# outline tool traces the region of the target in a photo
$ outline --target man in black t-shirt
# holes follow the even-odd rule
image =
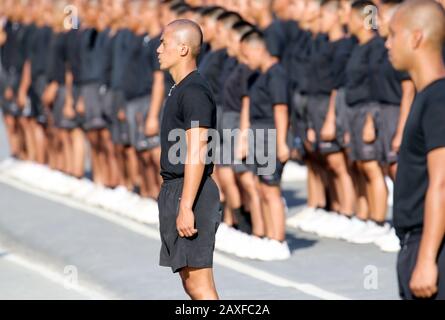
[[[412,0],[401,5],[391,21],[389,37],[387,43],[390,59],[394,67],[398,70],[408,71],[417,89],[417,93],[405,126],[402,143],[400,149],[394,196],[394,225],[402,245],[397,264],[400,294],[403,299],[425,298],[438,299],[445,299],[445,249],[444,245],[445,235],[445,113],[445,67],[442,57],[442,49],[445,39],[445,11],[437,2]]]
[[[190,20],[181,19],[170,23],[165,29],[161,37],[161,43],[157,51],[161,69],[169,71],[175,83],[170,90],[165,104],[160,133],[161,141],[161,174],[164,180],[158,200],[161,241],[160,265],[171,267],[173,272],[179,272],[186,292],[193,299],[218,299],[213,277],[213,254],[215,243],[215,235],[221,219],[219,208],[219,191],[211,176],[213,169],[213,163],[210,158],[203,156],[209,153],[207,146],[210,136],[216,127],[216,105],[210,87],[196,69],[196,60],[202,46],[202,33],[200,27]],[[212,134],[212,140],[216,138]]]
[[[373,91],[379,102],[381,115],[379,123],[379,128],[382,132],[382,141],[384,164],[388,166],[390,176],[394,181],[397,167],[397,155],[400,148],[403,132],[407,117],[409,113],[415,93],[414,85],[407,72],[403,72],[395,70],[390,63],[387,50],[383,50],[380,58],[376,63],[373,69]],[[383,0],[379,8],[379,17],[380,21],[379,32],[380,36],[386,39],[389,32],[388,27],[389,21],[401,2],[401,0]]]
[[[285,218],[284,205],[281,198],[281,178],[284,166],[289,159],[290,153],[287,143],[287,135],[289,120],[288,108],[289,94],[288,82],[285,70],[277,61],[276,57],[270,53],[262,33],[255,29],[241,37],[241,49],[251,70],[260,70],[260,74],[249,88],[250,108],[249,107],[250,125],[255,141],[249,141],[249,148],[247,158],[247,164],[253,164],[260,180],[260,192],[262,199],[264,211],[266,236],[270,241],[270,246],[276,254],[275,258],[284,260],[290,257],[290,252],[285,239]]]
[[[250,11],[252,16],[255,20],[255,23],[262,32],[263,33],[267,48],[271,55],[276,58],[281,59],[285,48],[286,43],[285,30],[283,26],[282,22],[274,18],[272,10],[272,0],[251,0],[250,3]]]

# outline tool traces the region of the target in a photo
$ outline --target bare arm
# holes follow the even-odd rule
[[[437,260],[439,249],[444,239],[445,233],[445,165],[445,148],[438,148],[429,152],[427,157],[428,167],[429,186],[426,194],[424,220],[423,230],[415,269],[414,269],[410,283],[410,287],[415,296],[420,297],[431,297],[437,290],[437,281],[438,277]]]
[[[242,99],[242,103],[240,117],[240,129],[242,132],[246,130],[250,127],[250,122],[249,117],[250,115],[249,110],[250,100],[248,96],[244,96]]]
[[[159,115],[162,105],[164,97],[164,73],[161,71],[155,71],[154,74],[154,80],[152,88],[149,114],[148,114],[146,122],[146,135],[151,136],[155,135],[159,133]]]
[[[198,190],[203,178],[205,164],[203,156],[207,153],[207,139],[201,139],[201,137],[207,137],[208,132],[208,128],[192,128],[186,131],[187,153],[184,169],[184,182],[182,194],[179,206],[179,213],[176,221],[178,233],[182,237],[192,237],[197,231],[194,226],[194,217],[192,209]]]
[[[248,130],[250,126],[250,116],[249,112],[250,108],[250,100],[248,96],[244,96],[242,99],[240,117],[240,134],[237,141],[236,146],[235,155],[236,159],[242,159],[247,157],[248,150],[247,145],[248,147]]]
[[[331,93],[329,101],[328,111],[323,125],[320,133],[321,139],[321,140],[326,141],[331,141],[335,139],[336,131],[336,108],[335,110],[336,104],[337,90],[333,90]]]
[[[400,108],[400,114],[396,133],[392,145],[392,149],[397,152],[399,151],[403,134],[404,129],[411,107],[415,94],[415,88],[414,83],[410,80],[406,80],[402,82],[402,98]]]
[[[287,143],[287,137],[289,117],[288,114],[288,106],[285,104],[279,104],[274,106],[274,115],[275,125],[277,132],[277,155],[280,162],[284,163],[288,160],[290,156],[290,152]]]
[[[28,59],[23,66],[23,67],[21,80],[18,92],[18,103],[20,107],[23,107],[26,102],[26,99],[27,93],[31,84],[31,63]]]

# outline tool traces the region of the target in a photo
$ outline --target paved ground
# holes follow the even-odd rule
[[[35,194],[19,186],[0,183],[0,299],[86,299],[90,298],[121,299],[186,299],[177,276],[172,276],[170,270],[158,267],[159,242],[157,229],[152,226],[141,225],[109,213],[92,210],[75,208],[61,199],[49,199],[41,194]],[[339,241],[323,239],[289,229],[288,239],[293,252],[290,260],[282,262],[264,262],[245,260],[219,253],[215,253],[215,268],[216,282],[222,299],[310,299],[333,298],[370,299],[397,299],[395,264],[396,254],[381,253],[374,245],[353,245]],[[296,182],[285,184],[285,195],[292,214],[305,201],[304,184]],[[2,124],[0,124],[0,160],[7,156],[6,142]],[[67,283],[78,283],[77,290],[65,288]]]

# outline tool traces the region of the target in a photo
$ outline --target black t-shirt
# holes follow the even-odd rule
[[[160,35],[151,39],[146,33],[142,35],[133,35],[132,43],[130,49],[130,55],[124,74],[124,80],[123,87],[126,98],[130,100],[133,99],[150,94],[153,83],[153,73],[160,70],[159,64],[156,51],[160,43]]]
[[[346,66],[346,99],[348,106],[352,107],[358,104],[377,101],[372,89],[373,72],[372,70],[381,55],[383,50],[385,50],[383,38],[376,36],[369,41],[367,43],[355,46],[353,50]]]
[[[82,84],[93,83],[100,82],[102,76],[100,73],[101,68],[100,67],[99,59],[102,59],[102,57],[98,56],[96,51],[97,47],[97,43],[99,38],[99,33],[96,29],[90,28],[82,31],[81,41],[80,48],[81,76],[81,80]]]
[[[400,149],[397,176],[395,181],[394,202],[394,226],[399,237],[403,237],[404,233],[417,229],[421,229],[423,225],[425,205],[425,198],[428,187],[428,179],[427,156],[430,151],[437,148],[445,147],[445,78],[434,82],[417,94],[414,101],[404,130],[402,144]]]
[[[67,35],[67,53],[68,67],[71,72],[73,76],[73,85],[80,85],[82,80],[81,73],[82,66],[81,65],[81,49],[82,31],[79,29],[71,29]]]
[[[328,38],[326,34],[319,33],[314,36],[311,36],[309,41],[303,49],[302,47],[302,52],[300,53],[299,70],[297,71],[301,73],[298,82],[298,87],[301,92],[307,94],[313,90],[312,87],[314,81],[312,80],[313,72],[311,63],[311,59],[321,50],[322,45],[328,42]]]
[[[345,67],[355,43],[354,38],[345,38],[332,42],[319,40],[319,45],[312,53],[309,59],[308,70],[308,74],[309,82],[308,93],[314,95],[318,94],[329,95],[334,90],[344,86],[345,84]]]
[[[243,97],[248,96],[248,84],[249,78],[253,72],[246,65],[241,63],[237,63],[236,67],[232,71],[228,77],[225,83],[223,93],[224,100],[223,103],[223,107],[224,111],[241,112],[242,100]]]
[[[108,87],[112,86],[111,85],[113,54],[113,47],[115,38],[115,34],[111,34],[111,30],[107,29],[102,31],[99,36],[100,40],[102,55],[102,67],[103,69],[102,74],[101,83],[106,85]]]
[[[202,76],[205,78],[209,85],[215,98],[216,104],[221,106],[222,102],[221,92],[223,84],[222,85],[221,71],[228,56],[226,49],[218,49],[220,50],[211,51],[206,54],[203,58],[199,66],[199,70]]]
[[[199,121],[199,127],[205,127],[211,129],[216,129],[216,105],[210,87],[198,71],[193,71],[188,75],[171,91],[171,95],[167,97],[163,111],[163,115],[160,132],[161,146],[161,175],[164,180],[169,180],[182,177],[184,176],[184,166],[186,155],[186,150],[181,150],[181,156],[179,153],[179,148],[175,149],[178,145],[185,146],[185,131],[195,126],[194,122]],[[212,174],[213,170],[213,162],[205,165],[204,176],[208,176]],[[169,134],[174,130],[181,130],[180,137],[174,135],[174,141],[169,141]],[[178,160],[176,164],[169,160],[169,152],[173,153],[174,149]]]
[[[388,52],[385,48],[382,52],[380,59],[376,60],[375,66],[372,71],[373,81],[373,89],[374,95],[380,103],[395,105],[400,105],[402,97],[402,89],[401,85],[402,81],[411,79],[408,73],[395,70],[389,60]]]
[[[36,27],[32,33],[29,40],[30,42],[28,49],[29,51],[29,58],[31,62],[31,72],[32,80],[35,81],[37,77],[45,73],[47,69],[48,57],[48,45],[51,40],[52,30],[48,27]]]
[[[65,85],[65,79],[67,56],[67,34],[63,32],[61,33],[54,33],[51,38],[50,45],[50,49],[48,65],[47,72],[48,82],[54,81],[61,85]]]
[[[120,29],[116,34],[113,41],[112,54],[112,62],[111,81],[111,85],[112,89],[118,91],[123,90],[124,72],[130,56],[130,48],[133,35],[131,31],[127,29]]]
[[[283,65],[288,72],[289,79],[291,88],[294,90],[299,90],[300,92],[304,92],[303,86],[306,79],[304,72],[306,64],[310,55],[311,37],[311,33],[307,31],[302,30],[299,38],[295,41],[290,43],[288,49],[286,49],[286,58]]]
[[[276,63],[265,72],[260,74],[249,89],[250,105],[250,118],[251,122],[259,122],[268,124],[272,127],[275,127],[274,116],[274,106],[280,104],[288,104],[289,98],[289,93],[288,82],[285,70],[279,63]]]
[[[262,30],[265,40],[268,51],[273,56],[280,58],[282,57],[285,48],[286,42],[286,34],[282,24],[279,20],[275,19],[269,26]]]
[[[292,67],[293,67],[292,63],[292,59],[294,54],[295,47],[300,49],[301,45],[302,37],[304,37],[305,32],[300,28],[298,23],[294,21],[281,21],[282,26],[285,31],[286,41],[285,45],[281,59],[281,63],[287,72],[289,73],[289,78],[293,72]]]

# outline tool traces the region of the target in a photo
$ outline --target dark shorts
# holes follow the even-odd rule
[[[405,300],[411,300],[415,299],[409,287],[410,280],[417,261],[417,258],[420,244],[421,236],[420,232],[414,234],[405,236],[405,237],[401,244],[401,249],[398,255],[397,264],[397,271],[400,297]],[[438,286],[438,291],[436,295],[432,297],[432,299],[439,300],[445,300],[445,252],[445,240],[440,247],[437,261],[439,272]]]
[[[72,118],[68,118],[64,115],[64,111],[66,96],[66,86],[59,86],[56,95],[55,100],[53,105],[52,114],[55,127],[62,129],[71,130],[79,126],[79,123],[77,117]],[[73,88],[73,95],[77,95],[77,89]]]
[[[299,91],[294,91],[292,94],[291,106],[290,121],[291,131],[290,129],[292,143],[290,147],[297,150],[302,157],[304,157],[306,153],[304,146],[304,142],[306,138],[307,124],[305,113],[306,113],[308,99],[306,95],[302,95]]]
[[[119,110],[125,110],[125,100],[123,92],[116,90],[110,89],[107,93],[104,98],[104,110],[111,107],[111,110],[107,117],[109,117],[109,129],[111,133],[113,143],[116,145],[122,145],[126,146],[130,144],[129,127],[127,121],[120,121],[118,118],[118,114]]]
[[[22,112],[22,110],[20,109],[15,101],[16,100],[4,100],[3,103],[3,112],[5,115],[9,115],[14,117],[18,117],[21,116]]]
[[[44,108],[41,98],[47,85],[47,80],[45,75],[41,75],[34,79],[31,87],[29,93],[30,98],[33,111],[33,117],[35,117],[38,123],[43,125],[47,123],[48,119],[48,114],[46,108]]]
[[[345,132],[350,132],[350,128],[348,118],[348,112],[349,108],[346,101],[346,94],[345,89],[341,88],[337,90],[336,100],[335,101],[336,120],[337,126],[341,129],[343,136]],[[343,142],[343,146],[345,146],[344,141]]]
[[[348,113],[349,125],[351,140],[350,147],[350,156],[352,160],[359,161],[382,161],[382,144],[381,133],[378,129],[380,106],[375,103],[367,103],[348,108]],[[363,131],[367,115],[367,114],[371,114],[374,120],[376,131],[376,138],[374,142],[370,143],[365,143],[363,140]]]
[[[130,144],[139,152],[152,149],[158,147],[160,144],[160,139],[158,135],[151,137],[147,137],[145,134],[145,124],[149,110],[150,99],[150,95],[145,96],[141,97],[128,101],[126,104],[126,117],[129,130]]]
[[[379,131],[381,132],[382,142],[383,155],[383,159],[382,159],[385,164],[392,164],[397,162],[398,158],[397,153],[392,150],[392,142],[397,130],[398,123],[400,115],[400,106],[396,105],[381,105],[380,115],[379,120]]]
[[[222,113],[221,127],[222,135],[222,146],[221,150],[222,154],[220,158],[222,160],[220,165],[226,167],[231,167],[235,173],[241,173],[245,172],[249,170],[249,168],[245,162],[235,158],[236,143],[238,138],[240,121],[240,113],[232,111],[227,111]]]
[[[249,148],[248,155],[246,162],[249,167],[259,178],[262,183],[272,186],[280,186],[282,175],[285,163],[280,162],[277,157],[276,134],[271,134],[273,129],[276,131],[273,125],[264,123],[251,123],[251,128],[253,131],[253,135],[249,135]]]
[[[80,94],[83,98],[85,107],[85,112],[83,122],[83,127],[86,131],[102,129],[106,127],[107,123],[104,117],[103,112],[102,99],[100,91],[100,84],[96,83],[92,83],[81,86],[80,90]]]
[[[193,238],[181,238],[176,228],[176,220],[179,208],[179,204],[184,182],[183,178],[165,181],[162,185],[158,200],[161,242],[160,259],[160,265],[166,267],[170,267],[174,273],[185,267],[200,268],[211,268],[213,265],[213,255],[215,244],[215,235],[222,218],[220,210],[220,201],[218,188],[211,177],[207,177],[203,181],[198,191],[193,209],[195,220],[195,228],[199,231]]]
[[[321,131],[325,121],[328,111],[330,99],[329,95],[311,95],[308,99],[308,104],[307,108],[308,112],[308,117],[316,134],[316,146],[318,151],[323,154],[327,154],[339,152],[342,150],[343,140],[343,131],[341,127],[336,122],[336,137],[331,141],[323,141],[321,138]]]

